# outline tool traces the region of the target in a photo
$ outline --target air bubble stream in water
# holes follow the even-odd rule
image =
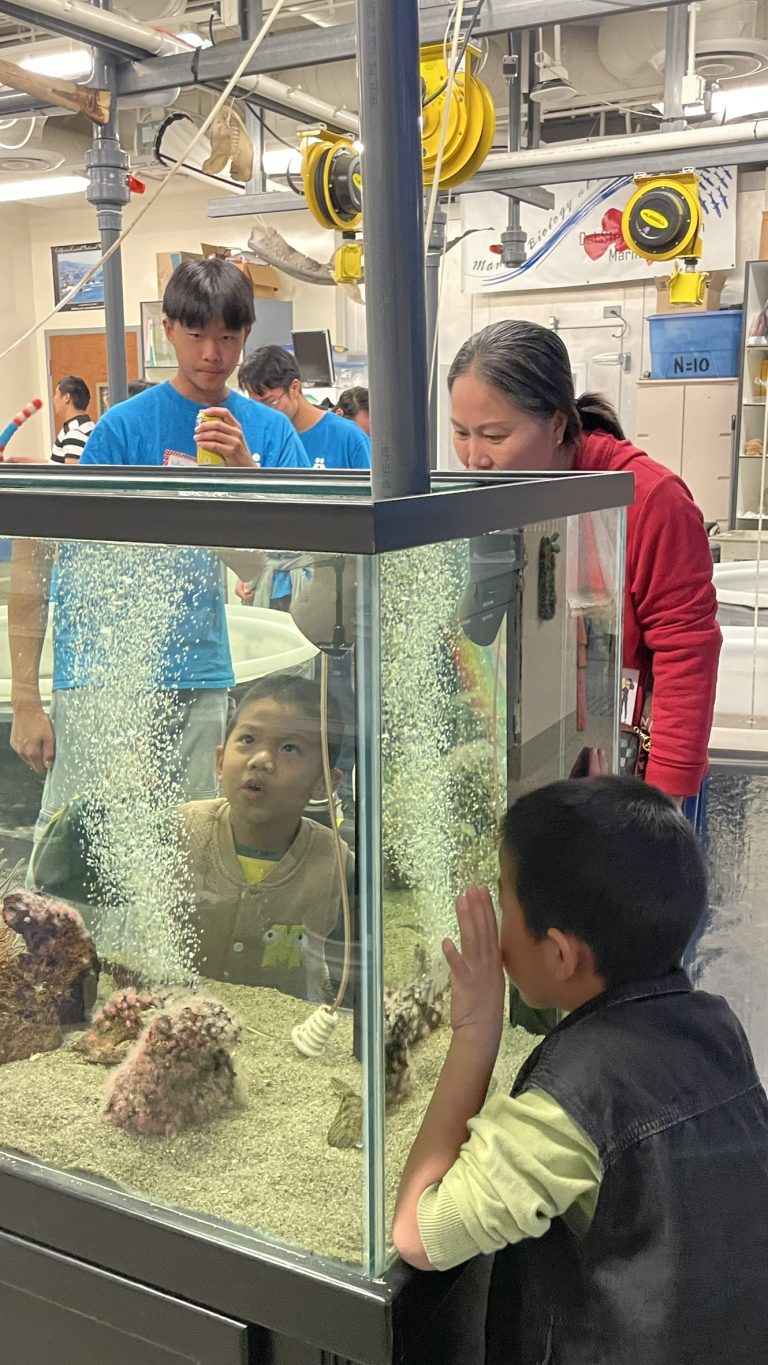
[[[182,796],[182,775],[178,770],[178,693],[160,688],[175,657],[180,660],[179,621],[202,598],[208,570],[199,573],[200,557],[186,549],[93,543],[62,546],[62,589],[74,594],[73,671],[76,688],[70,695],[72,761],[80,777],[78,794],[83,800],[88,863],[100,897],[94,929],[100,957],[129,966],[151,981],[190,979],[196,942],[191,919],[192,885],[178,837],[177,809]]]

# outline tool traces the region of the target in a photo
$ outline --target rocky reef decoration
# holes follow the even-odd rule
[[[79,913],[66,903],[36,893],[20,891],[5,896],[0,917],[0,1064],[25,1059],[39,1052],[55,1050],[63,1041],[62,1026],[84,1020],[88,996],[94,995],[99,966],[95,948]]]
[[[105,1116],[116,1127],[137,1135],[171,1138],[184,1129],[201,1126],[243,1105],[244,1097],[229,1049],[240,1040],[240,1025],[222,1003],[209,998],[192,996],[184,1002],[155,1014],[130,1052],[108,1081]]]
[[[151,1017],[153,1011],[161,1009],[165,1002],[163,997],[149,990],[138,990],[132,986],[113,992],[94,1016],[89,1029],[73,1043],[72,1050],[82,1055],[88,1062],[109,1066],[115,1065],[122,1061],[140,1036],[142,1029]]]
[[[406,987],[384,989],[384,1077],[386,1110],[390,1111],[409,1096],[413,1085],[412,1048],[441,1025],[445,1015],[447,988],[436,986],[434,979],[422,977]],[[340,1097],[340,1106],[326,1137],[329,1145],[343,1148],[362,1147],[362,1099],[356,1091],[333,1078],[332,1087]]]

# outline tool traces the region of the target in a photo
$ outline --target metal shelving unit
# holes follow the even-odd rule
[[[746,264],[744,294],[744,318],[741,350],[739,399],[734,440],[731,516],[731,528],[738,530],[756,530],[766,509],[765,504],[768,481],[765,461],[768,442],[768,269],[768,261],[753,261]]]

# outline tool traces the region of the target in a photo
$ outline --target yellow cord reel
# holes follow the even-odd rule
[[[489,90],[472,72],[473,63],[479,52],[472,44],[467,48],[463,70],[457,73],[449,94],[448,87],[448,64],[442,43],[421,48],[422,106],[422,138],[424,182],[428,187],[433,184],[437,164],[446,99],[450,99],[445,144],[439,180],[440,189],[448,189],[471,177],[484,162],[492,146],[496,124],[495,107]]]
[[[625,242],[637,254],[650,261],[683,260],[683,270],[675,269],[669,281],[668,291],[671,303],[690,306],[702,300],[708,277],[707,273],[695,270],[703,249],[702,237],[703,213],[699,197],[699,177],[693,172],[683,172],[675,175],[635,177],[636,188],[623,211],[622,230]]]
[[[310,211],[322,227],[352,233],[360,224],[362,217],[362,183],[359,153],[349,138],[325,129],[310,129],[300,134],[302,159],[301,172],[304,192]]]

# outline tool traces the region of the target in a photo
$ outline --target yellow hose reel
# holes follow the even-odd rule
[[[423,169],[425,186],[433,185],[448,100],[446,137],[439,179],[440,188],[448,189],[473,175],[479,169],[491,148],[495,131],[495,109],[489,90],[474,76],[472,67],[479,50],[470,45],[449,92],[448,63],[441,43],[421,49]],[[338,284],[356,283],[363,275],[363,244],[355,235],[362,221],[362,187],[360,155],[350,137],[315,127],[300,132],[301,174],[304,193],[311,214],[322,227],[343,233],[345,239],[334,255],[334,276]]]
[[[622,230],[625,243],[637,254],[650,261],[683,260],[683,270],[675,268],[670,278],[668,289],[671,304],[690,306],[702,300],[709,275],[695,269],[703,250],[702,236],[703,214],[699,196],[699,178],[693,171],[672,175],[635,177],[636,188],[623,211]]]
[[[322,227],[345,232],[355,232],[362,219],[362,186],[359,154],[350,138],[322,128],[305,130],[300,134],[302,158],[301,171],[304,192],[309,209]]]
[[[482,165],[492,146],[496,124],[495,107],[489,90],[473,73],[473,64],[479,50],[471,45],[467,48],[463,70],[457,73],[449,94],[448,89],[448,65],[442,43],[421,48],[422,105],[422,137],[424,182],[428,187],[433,184],[437,164],[446,99],[450,99],[445,145],[439,180],[440,189],[448,189],[471,177]]]

